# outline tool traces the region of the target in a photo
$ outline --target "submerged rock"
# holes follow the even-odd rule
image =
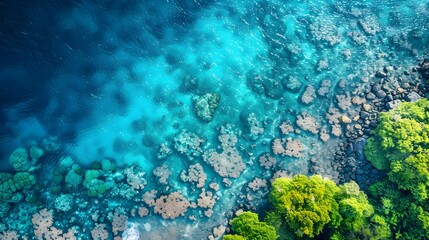
[[[375,75],[375,76],[379,78],[383,78],[387,77],[387,74],[382,70],[378,70]]]
[[[366,97],[367,100],[373,100],[377,97],[372,93],[369,93]]]
[[[420,64],[419,71],[422,75],[423,77],[428,78],[429,78],[429,62],[428,60],[424,60],[423,63]]]
[[[401,102],[401,100],[397,99],[396,100],[390,101],[386,103],[386,109],[389,110],[397,107]]]
[[[193,98],[194,102],[195,102],[194,109],[195,112],[198,117],[203,120],[209,122],[211,121],[217,108],[220,98],[219,94],[215,93],[208,93],[201,96],[197,96]]]
[[[421,96],[417,93],[415,91],[411,91],[406,97],[406,100],[412,102],[414,102],[421,99]]]
[[[364,161],[365,159],[364,152],[364,148],[366,141],[366,139],[362,138],[358,138],[354,143],[354,151],[356,155],[356,159],[360,161]]]
[[[378,98],[382,98],[386,97],[387,94],[382,90],[378,90],[380,91],[377,91],[376,95]]]
[[[340,117],[342,123],[346,123],[347,124],[352,122],[352,121],[348,116],[344,115],[342,117],[341,115],[341,119]]]

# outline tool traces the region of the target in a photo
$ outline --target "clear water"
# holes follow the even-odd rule
[[[31,141],[41,142],[50,136],[55,136],[61,148],[39,162],[44,168],[36,173],[43,176],[56,167],[60,158],[71,154],[78,163],[89,167],[90,163],[108,157],[121,167],[136,162],[145,171],[148,184],[144,190],[157,189],[165,193],[180,189],[192,202],[198,197],[200,190],[191,191],[191,184],[180,181],[180,172],[196,162],[201,163],[210,181],[221,185],[212,217],[207,219],[200,208],[188,210],[187,216],[196,215],[196,221],[183,217],[161,223],[160,217],[152,212],[148,217],[131,219],[140,227],[140,239],[154,238],[144,228],[144,223],[151,223],[151,232],[175,238],[203,239],[212,233],[210,228],[226,224],[225,214],[237,203],[244,203],[254,207],[264,202],[256,197],[251,201],[244,200],[247,183],[256,176],[269,181],[274,171],[285,170],[291,173],[308,173],[309,159],[314,156],[322,167],[318,172],[335,180],[339,175],[331,165],[334,149],[340,139],[332,135],[328,143],[321,141],[318,135],[305,131],[283,135],[278,126],[289,120],[294,125],[297,115],[304,112],[316,118],[317,122],[330,133],[332,127],[324,116],[330,107],[337,107],[335,95],[352,95],[373,81],[376,70],[385,66],[396,66],[401,70],[407,70],[428,53],[429,2],[420,0],[408,1],[389,0],[381,1],[233,1],[221,0],[201,1],[142,1],[60,1],[48,2],[0,1],[0,63],[1,143],[0,148],[1,170],[13,172],[7,158],[17,147],[28,146]],[[231,124],[238,134],[238,148],[247,169],[236,179],[231,178],[232,187],[223,186],[221,177],[200,156],[193,163],[177,152],[162,160],[156,157],[162,142],[173,148],[173,139],[181,130],[186,129],[205,139],[202,150],[217,149],[220,144],[217,139],[220,127]],[[290,138],[299,140],[306,146],[301,158],[276,155],[277,163],[269,172],[258,166],[258,158],[262,153],[271,152],[274,138]],[[211,122],[203,122],[195,115],[193,98],[211,92],[219,93],[221,99]],[[24,231],[32,228],[27,223],[13,224],[19,214],[28,220],[37,208],[23,202],[14,206],[12,213],[3,223],[11,229]],[[325,96],[317,96],[309,105],[300,101],[307,85],[314,86],[317,92],[324,80],[330,80],[331,84]],[[169,178],[169,189],[156,183],[152,170],[165,163],[173,174]],[[89,216],[85,211],[98,208],[93,199],[77,192],[76,198],[90,202],[86,208],[75,207],[75,214],[83,219]],[[248,117],[253,113],[264,128],[263,134],[255,136],[250,135]],[[66,223],[72,216],[56,211],[55,216],[58,226],[69,227]],[[129,208],[134,203],[105,194],[104,201],[120,203]],[[286,89],[288,79],[295,79],[302,85],[295,90]],[[94,224],[88,218],[85,223],[70,224],[90,229]],[[340,113],[353,117],[356,106]],[[187,79],[195,79],[197,85],[185,85]],[[25,206],[32,210],[18,212],[18,206]],[[52,209],[52,203],[45,201],[45,207]],[[163,224],[170,229],[161,234]],[[338,86],[342,79],[345,87]]]

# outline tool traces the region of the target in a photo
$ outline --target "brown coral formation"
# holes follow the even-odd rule
[[[310,133],[316,134],[318,133],[320,126],[321,125],[317,122],[316,118],[304,112],[300,115],[297,116],[297,118],[296,123],[299,128],[305,131],[312,132]]]
[[[263,153],[259,158],[259,162],[260,166],[268,170],[272,168],[277,162],[277,160],[272,156],[268,153]]]
[[[176,217],[183,216],[191,205],[191,203],[182,195],[180,191],[176,191],[174,192],[173,192],[168,195],[164,195],[158,198],[155,202],[154,208],[154,212],[159,214],[165,219],[175,219]]]
[[[190,165],[187,172],[185,170],[181,172],[181,173],[180,177],[182,181],[187,182],[196,183],[196,187],[200,188],[204,187],[205,183],[207,179],[207,176],[201,164],[197,163],[196,164]]]
[[[168,179],[172,173],[171,172],[166,164],[161,165],[163,166],[158,167],[153,170],[153,174],[159,178],[159,183],[164,184],[168,184]]]
[[[236,147],[238,140],[236,135],[229,126],[225,127],[221,127],[220,135],[218,138],[221,144],[222,151],[220,154],[213,149],[208,151],[204,153],[203,157],[206,162],[209,163],[220,176],[225,177],[238,178],[244,170],[246,166],[241,157]]]
[[[294,140],[290,138],[286,139],[275,139],[273,143],[273,147],[272,147],[274,154],[299,158],[303,156],[302,151],[304,150],[304,146],[302,142],[299,140]]]
[[[311,85],[307,85],[307,86],[301,97],[301,101],[305,104],[310,104],[316,97],[316,93],[315,88]]]

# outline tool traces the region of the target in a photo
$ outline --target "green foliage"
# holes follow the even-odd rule
[[[283,219],[281,215],[276,211],[269,211],[265,217],[264,221],[268,224],[272,226],[277,230],[279,230],[283,224]]]
[[[264,222],[260,222],[257,214],[250,212],[243,212],[238,216],[231,221],[232,230],[239,235],[244,237],[244,239],[261,240],[275,240],[279,238],[274,227],[269,225]],[[239,237],[234,239],[240,239]]]
[[[386,157],[386,153],[384,151],[381,146],[381,143],[374,138],[376,137],[372,137],[367,140],[367,141],[364,148],[364,152],[366,159],[370,161],[375,168],[379,170],[388,170],[390,167],[390,160]]]
[[[331,240],[355,239],[367,239],[371,240],[390,239],[391,235],[390,229],[388,224],[383,217],[377,215],[373,215],[366,224],[361,227],[358,231],[338,231],[333,234],[330,239]]]
[[[226,240],[246,240],[246,238],[242,236],[238,235],[226,235],[221,239]]]
[[[340,191],[339,210],[343,219],[342,228],[352,231],[358,231],[363,228],[367,225],[367,219],[373,215],[374,211],[373,206],[369,202],[367,198],[366,194],[360,191],[358,184],[354,182],[350,182],[340,186],[341,192]]]
[[[368,235],[370,240],[383,239],[388,239],[391,235],[390,227],[389,226],[386,220],[382,217],[378,215],[373,215],[371,219],[370,218],[371,225],[370,223],[371,228],[369,230],[369,234],[366,234]]]
[[[380,123],[374,131],[374,134],[380,138],[381,143],[383,150],[392,150],[404,153],[416,152],[428,147],[429,141],[428,127],[426,126],[429,122],[429,102],[427,99],[423,99],[414,103],[403,103],[396,108],[388,112],[381,113],[379,119]]]
[[[388,171],[389,180],[397,184],[398,188],[410,191],[419,202],[428,198],[429,176],[429,102],[426,98],[414,103],[403,103],[395,109],[385,113],[381,113],[379,119],[380,122],[374,131],[374,136],[369,139],[365,147],[365,155],[375,168]]]
[[[271,225],[275,226],[282,239],[310,238],[319,237],[326,239],[385,239],[391,235],[388,223],[381,217],[374,214],[374,207],[369,201],[366,194],[360,190],[359,186],[356,182],[351,182],[338,186],[329,179],[324,179],[318,175],[308,177],[301,175],[296,175],[293,179],[285,178],[279,178],[274,181],[272,187],[269,197],[275,209],[266,215],[266,221]],[[295,233],[295,237],[287,234],[287,231]]]
[[[285,220],[284,216],[277,211],[276,210],[272,210],[268,212],[267,213],[264,220],[264,221],[275,228],[278,235],[279,235],[281,240],[288,239],[286,240],[291,240],[299,238],[294,234],[294,232],[289,229],[289,227],[285,224]]]
[[[397,115],[388,118],[387,116],[382,114],[380,118],[381,122],[376,132],[381,139],[381,145],[385,150],[390,149],[396,150],[403,153],[413,152],[415,149],[416,151],[414,143],[419,143],[423,141],[422,133],[424,128],[414,119],[403,119]]]
[[[410,190],[413,195],[420,201],[428,198],[428,194],[427,189],[429,185],[429,149],[427,150],[422,150],[421,152],[411,156],[402,161],[396,161],[392,162],[391,167],[391,172],[388,173],[389,177],[389,180],[397,184],[400,189],[406,190]]]
[[[378,182],[370,187],[370,195],[373,196],[376,201],[376,208],[378,213],[390,227],[393,235],[397,239],[427,239],[429,231],[425,227],[426,222],[425,221],[428,214],[428,208],[424,202],[416,202],[415,198],[409,191],[405,191],[398,189],[396,184],[388,180]],[[377,233],[377,232],[381,233],[385,232],[382,222],[375,220],[372,221],[377,223],[378,228],[373,232]]]
[[[403,103],[395,109],[390,110],[389,112],[380,113],[379,120],[379,124],[374,131],[374,136],[368,139],[364,152],[366,157],[377,169],[389,171],[392,167],[391,163],[397,161],[402,161],[409,156],[420,152],[424,149],[428,149],[429,145],[429,102],[426,98],[414,103]]]
[[[371,218],[373,228],[369,229],[373,234],[379,236],[388,235],[388,225],[395,239],[429,239],[429,213],[428,198],[429,176],[429,102],[426,98],[414,103],[403,103],[397,108],[385,113],[380,113],[379,124],[374,131],[374,136],[368,140],[365,150],[365,156],[376,168],[388,171],[388,179],[376,183],[369,188],[369,194],[374,198],[378,215]]]
[[[374,215],[374,207],[368,200],[367,195],[361,191],[358,184],[354,182],[350,182],[339,186],[340,192],[337,197],[339,202],[339,210],[343,219],[340,226],[336,229],[330,239],[369,239],[373,240],[380,239],[384,239],[390,236],[390,230],[388,225],[384,219],[377,215]]]
[[[334,197],[340,190],[332,180],[325,180],[320,176],[316,175],[309,178],[303,175],[296,175],[293,179],[285,178],[279,178],[274,181],[272,187],[269,197],[275,209],[284,216],[289,227],[300,237],[314,237],[321,233],[322,229],[328,224],[333,226],[337,226],[341,220],[338,210],[338,204]]]
[[[367,202],[361,202],[356,198],[348,198],[340,201],[340,209],[341,215],[345,217],[343,223],[343,227],[353,231],[357,231],[363,227],[364,227],[366,218],[370,217],[374,212],[372,205]]]

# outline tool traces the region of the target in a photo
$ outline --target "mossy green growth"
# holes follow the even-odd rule
[[[429,148],[429,102],[426,98],[415,102],[405,102],[399,105],[398,107],[387,112],[380,113],[378,126],[373,130],[374,136],[368,139],[365,149],[365,156],[377,169],[389,171],[391,162],[404,159],[408,156]]]
[[[382,148],[380,141],[376,140],[376,137],[372,137],[367,140],[367,141],[364,148],[364,152],[366,159],[370,161],[375,168],[379,170],[388,170],[390,167],[390,160],[386,155],[385,151]]]
[[[85,173],[85,178],[83,182],[84,187],[88,189],[87,193],[89,197],[90,196],[100,196],[108,190],[113,187],[112,183],[99,179],[102,175],[102,171],[100,170],[96,170],[90,169],[92,170],[87,170]]]
[[[269,197],[274,209],[267,214],[266,221],[277,229],[277,233],[281,234],[281,239],[296,239],[321,237],[324,239],[383,239],[376,234],[377,224],[371,221],[374,215],[374,208],[368,199],[366,194],[360,190],[359,185],[354,182],[350,182],[339,186],[329,179],[325,179],[318,175],[309,177],[302,175],[297,175],[292,178],[278,178],[273,182]],[[295,236],[291,235],[292,232]]]
[[[246,238],[242,236],[233,234],[234,235],[229,234],[231,235],[226,235],[221,239],[226,240],[246,240]]]
[[[392,236],[391,231],[389,226],[385,218],[379,215],[376,214],[371,217],[370,222],[370,228],[365,229],[365,236],[369,236],[369,239],[372,240],[384,239],[388,239]]]
[[[352,231],[356,232],[365,227],[369,218],[374,214],[374,208],[369,202],[367,198],[366,194],[360,191],[358,184],[354,182],[350,182],[340,186],[339,203],[339,210],[343,219],[341,226],[343,228],[347,231]]]
[[[116,165],[112,163],[112,161],[108,159],[103,159],[101,162],[101,167],[103,171],[110,173],[110,172],[114,172],[116,169]]]
[[[410,191],[418,201],[420,201],[428,199],[429,175],[429,102],[426,98],[413,103],[403,103],[394,109],[384,113],[380,113],[379,124],[374,131],[374,136],[369,139],[365,147],[365,157],[378,169],[387,171],[390,180],[395,183],[400,189]]]
[[[371,219],[375,226],[374,233],[382,234],[386,234],[387,228],[384,223],[390,224],[390,229],[392,232],[392,239],[407,239],[411,240],[418,239],[429,239],[429,233],[428,222],[429,210],[426,201],[416,201],[415,197],[408,191],[399,190],[396,184],[386,179],[385,181],[380,181],[372,185],[369,189],[370,195],[373,196],[376,201],[376,205],[377,213],[382,219],[375,217]],[[390,239],[386,237],[385,239]]]
[[[419,202],[428,198],[429,176],[429,148],[409,157],[402,161],[395,161],[391,163],[391,170],[388,174],[389,178],[392,182],[396,183],[400,189],[406,190],[410,191]]]
[[[292,178],[277,178],[273,183],[269,198],[275,209],[285,218],[287,226],[299,237],[308,237],[312,238],[320,234],[325,226],[329,224],[333,227],[337,227],[341,221],[341,217],[339,213],[339,205],[335,198],[340,190],[332,180],[324,179],[318,175],[309,177],[302,175],[297,175]]]
[[[423,99],[416,102],[405,102],[401,104],[396,108],[388,112],[381,113],[379,119],[380,123],[375,130],[375,135],[380,136],[382,147],[387,150],[390,149],[405,153],[415,152],[428,147],[429,141],[428,127],[429,121],[429,102],[427,99]]]
[[[274,227],[267,224],[267,223],[259,221],[258,215],[256,213],[248,212],[243,212],[231,221],[231,226],[234,233],[239,235],[227,235],[222,239],[241,239],[264,240],[275,240],[279,238]]]
[[[31,167],[31,163],[29,158],[28,151],[24,148],[18,148],[10,155],[9,160],[10,163],[14,169],[14,170],[19,171],[26,171]]]
[[[24,188],[28,188],[34,185],[36,182],[35,176],[28,172],[17,172],[16,174],[0,173],[0,200],[7,202],[20,202],[23,198],[23,194],[19,191]]]
[[[27,172],[17,172],[13,177],[13,181],[15,186],[17,190],[19,190],[23,188],[28,188],[35,184],[36,182],[36,178],[31,173]]]

